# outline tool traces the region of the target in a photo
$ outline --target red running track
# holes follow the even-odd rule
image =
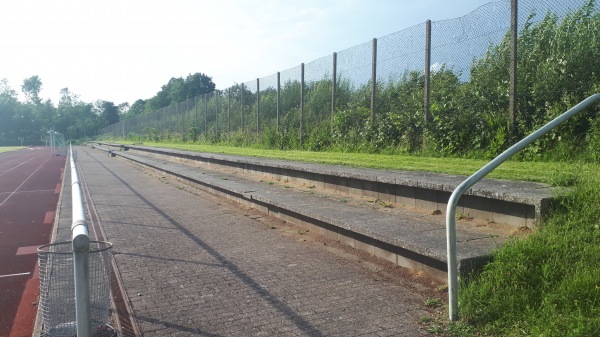
[[[65,156],[52,156],[48,148],[35,148],[10,152],[0,153],[0,337],[27,337],[32,335],[37,309],[39,294],[39,273],[37,269],[37,247],[49,243],[62,182],[66,158]]]

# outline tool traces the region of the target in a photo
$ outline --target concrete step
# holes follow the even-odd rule
[[[251,175],[274,181],[285,180],[351,195],[372,197],[401,206],[412,207],[428,212],[438,211],[445,212],[447,202],[452,192],[467,176],[419,172],[413,172],[359,168],[346,166],[296,162],[274,159],[245,157],[229,155],[206,153],[132,145],[99,143],[109,149],[121,149],[174,161],[180,161],[192,165],[219,169]],[[483,179],[464,194],[458,205],[457,214],[499,224],[504,224],[520,227],[534,227],[551,208],[561,190],[545,184],[529,182]]]
[[[393,206],[372,195],[345,194],[331,189],[317,189],[311,180],[295,181],[280,179],[277,183],[235,170],[224,170],[222,165],[189,165],[196,160],[181,159],[182,153],[173,150],[159,149],[160,158],[151,149],[119,151],[110,150],[104,143],[94,147],[142,166],[176,178],[187,184],[227,198],[296,224],[313,232],[328,236],[404,267],[428,274],[441,280],[446,280],[446,242],[444,216],[437,212],[422,212],[418,209]],[[457,227],[459,272],[464,275],[482,267],[494,249],[506,242],[510,235],[519,231],[512,227],[471,219],[458,221]],[[240,161],[260,161],[255,158],[235,158]],[[194,154],[184,154],[195,159]]]

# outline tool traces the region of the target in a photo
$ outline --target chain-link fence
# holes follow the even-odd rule
[[[101,130],[101,134],[123,137],[130,135],[159,140],[198,140],[216,141],[235,134],[260,135],[272,146],[293,146],[312,139],[327,142],[328,137],[355,135],[371,137],[370,142],[401,142],[423,132],[424,124],[430,119],[435,124],[430,133],[442,150],[460,146],[460,139],[467,137],[456,131],[453,140],[444,140],[444,125],[456,123],[482,124],[467,132],[481,134],[482,138],[499,137],[503,134],[485,134],[490,130],[502,128],[506,114],[519,114],[510,121],[525,131],[542,121],[544,114],[555,105],[560,105],[560,97],[577,97],[567,101],[574,102],[590,91],[590,84],[597,83],[600,72],[599,42],[600,26],[600,6],[596,1],[584,0],[501,0],[491,2],[462,17],[446,20],[423,23],[266,77],[241,83],[114,124]],[[511,35],[516,33],[516,59],[511,49]],[[516,16],[511,14],[511,8],[516,8]]]

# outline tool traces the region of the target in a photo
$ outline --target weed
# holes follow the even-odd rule
[[[424,315],[420,317],[419,320],[420,323],[428,323],[434,321],[434,320],[435,319],[430,316]]]
[[[430,297],[432,298],[427,298],[425,301],[425,305],[428,307],[433,308],[437,308],[441,306],[443,301],[438,298]]]
[[[435,324],[427,328],[427,332],[428,332],[432,334],[440,334],[444,332],[444,328],[440,325]]]
[[[475,335],[475,328],[463,322],[457,321],[459,322],[450,322],[447,327],[447,333],[454,337],[474,337]]]

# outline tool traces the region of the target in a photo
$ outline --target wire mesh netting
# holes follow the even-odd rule
[[[76,323],[73,251],[71,242],[61,242],[42,246],[38,248],[40,279],[40,303],[43,321],[44,337],[76,337]],[[110,267],[110,251],[112,244],[108,242],[91,241],[89,251],[90,314],[92,331],[92,335],[97,337],[114,336],[114,330],[110,327],[111,313],[110,293],[112,273]]]
[[[384,143],[393,145],[405,140],[408,132],[421,133],[423,117],[431,117],[446,125],[452,122],[452,116],[466,115],[460,124],[483,125],[491,130],[502,127],[510,105],[518,107],[510,114],[517,114],[517,126],[526,132],[543,122],[553,110],[564,110],[578,102],[597,87],[600,70],[600,1],[584,0],[517,0],[517,50],[515,59],[511,51],[512,0],[497,0],[488,3],[461,17],[431,22],[429,40],[425,22],[335,53],[307,63],[263,78],[234,85],[223,91],[196,97],[196,123],[182,123],[175,117],[183,111],[190,115],[190,103],[173,103],[169,106],[107,127],[99,132],[125,137],[131,132],[150,138],[196,140],[199,136],[218,143],[223,132],[230,134],[240,132],[260,140],[260,134],[276,132],[275,138],[285,133],[288,144],[304,146],[303,140],[318,132],[327,138],[327,122],[333,132],[335,122],[356,125],[357,136],[370,133],[359,125],[371,124],[380,134],[367,137],[370,141],[377,137]],[[446,145],[451,139],[438,139],[446,149],[458,148],[463,145]],[[431,59],[426,63],[428,42]],[[440,131],[436,137],[446,137],[447,132]],[[474,136],[466,132],[465,139]],[[484,137],[503,137],[498,134]],[[194,137],[184,136],[196,132]]]

